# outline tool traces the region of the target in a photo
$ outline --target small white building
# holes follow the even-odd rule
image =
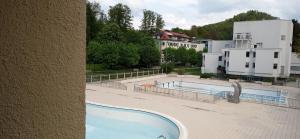
[[[194,49],[197,51],[203,51],[204,47],[205,49],[205,44],[201,43],[192,42],[192,38],[186,35],[187,34],[173,32],[168,30],[164,30],[156,34],[155,37],[158,41],[159,48],[161,53],[161,61],[163,64],[164,60],[163,50],[167,48],[173,48],[177,49],[178,48],[183,47],[187,49]]]
[[[215,46],[212,40],[211,51],[208,51],[208,53],[204,54],[204,63],[202,68],[204,73],[217,73],[219,70],[210,70],[216,67],[216,62],[218,64],[217,69],[224,69],[226,74],[235,75],[253,76],[262,77],[280,77],[284,78],[289,77],[290,73],[291,65],[291,48],[292,44],[293,24],[290,20],[263,20],[261,21],[248,21],[236,22],[234,23],[233,36],[232,44],[227,45],[228,47],[224,46],[225,44],[223,42],[215,43]],[[215,55],[215,60],[208,59],[213,57],[209,55]],[[214,61],[215,63],[207,63],[210,61]]]

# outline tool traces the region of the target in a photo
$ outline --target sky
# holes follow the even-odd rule
[[[132,11],[133,19],[132,23],[134,28],[139,28],[143,14],[143,9],[151,10],[161,14],[165,22],[165,29],[169,29],[177,27],[185,29],[189,29],[193,25],[201,26],[204,25],[219,22],[232,17],[237,14],[251,10],[256,10],[268,13],[281,19],[295,19],[300,20],[300,0],[88,0],[91,2],[96,2],[100,3],[101,7],[106,13],[110,6],[120,3],[128,5]]]

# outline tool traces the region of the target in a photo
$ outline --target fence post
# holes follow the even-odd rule
[[[132,74],[133,74],[131,71],[131,77],[132,79]]]
[[[124,80],[126,77],[126,73],[124,71]]]
[[[148,75],[149,77],[149,73],[150,73],[148,69]]]
[[[110,73],[109,75],[109,82],[110,80]]]
[[[118,72],[117,75],[116,79],[118,79]]]
[[[142,72],[143,74],[144,77],[144,71]]]
[[[102,75],[100,75],[100,82],[102,82]]]
[[[138,70],[137,72],[137,79],[138,77]]]
[[[154,68],[153,70],[153,76],[154,74]]]

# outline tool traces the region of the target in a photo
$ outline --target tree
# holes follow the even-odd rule
[[[158,31],[162,29],[163,29],[163,28],[165,25],[165,23],[161,15],[159,14],[157,14],[156,17],[156,31]]]
[[[101,11],[101,6],[97,3],[91,3],[87,1],[86,6],[86,40],[87,44],[96,37],[97,33],[102,29],[106,21],[106,16],[102,10]]]
[[[197,53],[197,57],[198,61],[197,62],[197,66],[201,67],[202,66],[203,56],[203,52],[202,51],[198,51]]]
[[[175,60],[177,64],[181,65],[185,65],[188,61],[188,56],[187,51],[185,47],[181,47],[177,49],[175,55]]]
[[[164,27],[164,21],[161,15],[154,12],[150,10],[144,10],[143,12],[143,16],[142,23],[140,27],[141,30],[148,33],[152,35],[153,34],[158,31]]]
[[[132,22],[131,24],[132,19],[131,10],[127,5],[124,5],[120,3],[114,6],[110,6],[110,8],[108,12],[109,18],[109,22],[112,23],[116,23],[121,29],[122,31],[127,30],[132,28]]]
[[[190,63],[192,65],[196,65],[198,62],[199,61],[196,50],[194,49],[188,49],[187,52],[188,61],[187,59],[188,63]]]
[[[150,46],[144,45],[146,46],[142,46],[139,48],[140,60],[140,66],[146,67],[148,68],[153,66],[161,64],[160,63],[160,53],[158,49],[154,46]]]
[[[96,38],[97,41],[102,43],[115,42],[120,42],[124,41],[124,37],[123,33],[120,28],[116,23],[108,23],[108,25],[107,23],[103,29],[103,31],[98,34]]]
[[[119,65],[118,64],[120,56],[119,53],[119,48],[117,43],[107,43],[105,44],[101,44],[99,48],[98,46],[97,52],[96,50],[94,56],[95,57],[95,61],[97,61],[97,63],[101,63],[102,64],[107,68],[112,69]]]
[[[123,66],[124,67],[128,68],[132,68],[133,66],[137,65],[140,59],[140,58],[137,47],[135,45],[131,44],[125,45],[127,44],[123,44],[119,46],[120,51],[119,52],[121,58],[119,60],[119,64]]]
[[[86,54],[86,58],[87,56],[86,60],[88,64],[91,64],[100,63],[100,61],[97,61],[96,57],[95,59],[95,53],[100,49],[98,48],[102,46],[97,42],[95,41],[90,41],[90,42],[87,47]]]
[[[300,53],[300,26],[299,22],[295,19],[292,20],[293,24],[293,38],[292,47],[292,51],[295,52]]]
[[[176,51],[177,49],[169,47],[165,49],[164,48],[163,52],[165,60],[165,61],[170,62],[175,62],[175,57]]]

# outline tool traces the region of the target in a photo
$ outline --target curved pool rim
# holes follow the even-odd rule
[[[119,109],[129,110],[145,112],[145,113],[149,113],[165,118],[169,120],[175,124],[179,130],[179,138],[177,139],[188,139],[188,131],[187,129],[181,122],[174,118],[170,116],[169,115],[154,111],[146,109],[136,108],[126,107],[122,106],[118,106],[106,104],[99,103],[91,101],[86,101],[86,104],[98,105],[101,106],[114,108]]]

